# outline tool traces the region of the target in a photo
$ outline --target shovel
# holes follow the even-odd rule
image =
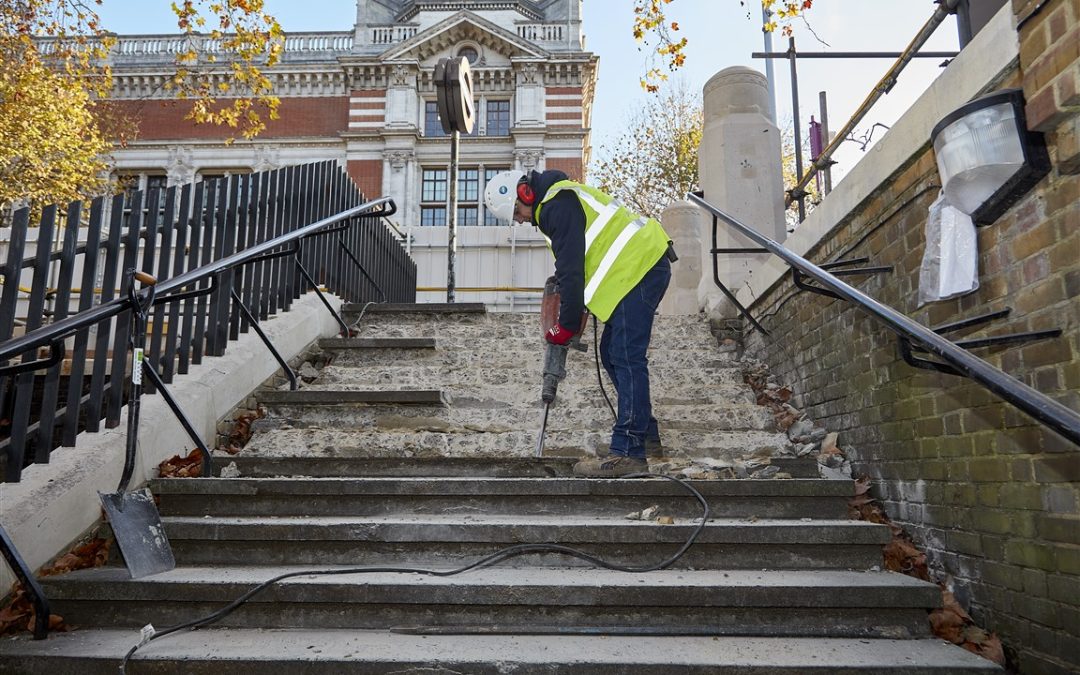
[[[135,464],[139,417],[146,324],[148,312],[153,303],[155,277],[129,268],[126,275],[127,294],[132,306],[132,326],[129,342],[133,357],[131,373],[131,387],[128,409],[125,462],[121,480],[115,493],[99,493],[103,508],[132,579],[172,570],[175,566],[175,560],[165,533],[157,507],[148,488],[128,493]],[[146,287],[142,293],[136,292],[135,281]]]

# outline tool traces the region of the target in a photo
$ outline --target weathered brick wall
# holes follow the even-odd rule
[[[795,290],[785,279],[755,303],[753,310],[773,337],[766,342],[755,333],[747,337],[748,352],[768,362],[780,380],[796,389],[797,403],[829,430],[836,431],[857,472],[869,474],[891,517],[908,529],[925,550],[936,573],[954,584],[957,595],[979,622],[1003,636],[1012,667],[1025,674],[1080,672],[1080,450],[976,384],[962,378],[911,368],[899,357],[895,335],[845,302]],[[1076,40],[1080,1],[1014,2],[1019,18],[1040,3],[1043,9],[1021,28],[1021,70],[1001,86],[1024,86],[1030,114],[1044,92],[1053,94],[1053,110],[1036,110],[1038,128],[1046,132],[1053,170],[997,223],[978,229],[980,289],[964,297],[917,308],[918,276],[928,207],[938,194],[939,180],[933,153],[928,144],[837,225],[809,254],[813,262],[868,256],[872,265],[893,265],[892,274],[848,280],[868,294],[927,325],[938,325],[1010,306],[1012,314],[986,328],[950,335],[954,339],[1056,328],[1064,330],[1061,338],[1020,345],[976,350],[988,362],[1073,409],[1080,410],[1080,183],[1077,139],[1080,101],[1067,95],[1080,70],[1080,40]],[[1030,31],[1043,31],[1042,38],[1030,38]]]
[[[137,141],[167,140],[224,139],[237,135],[234,129],[207,124],[198,125],[184,118],[190,113],[191,103],[153,100],[113,100],[108,104],[137,125]],[[282,98],[278,111],[279,119],[272,120],[261,110],[266,129],[258,138],[323,137],[337,138],[341,131],[348,128],[349,102],[346,97],[313,97],[309,98]]]

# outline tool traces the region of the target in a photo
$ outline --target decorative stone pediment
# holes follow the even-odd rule
[[[422,61],[447,50],[462,42],[474,42],[507,57],[517,57],[547,59],[551,57],[549,53],[515,34],[468,10],[457,13],[421,32],[381,54],[379,58],[385,60],[415,59]]]

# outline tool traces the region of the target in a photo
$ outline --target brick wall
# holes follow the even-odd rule
[[[1044,428],[981,387],[965,379],[912,368],[899,359],[895,336],[845,302],[794,290],[786,279],[757,301],[752,309],[773,336],[767,343],[754,333],[747,336],[748,352],[768,362],[780,380],[796,389],[797,404],[830,430],[840,432],[840,444],[852,458],[857,472],[869,474],[891,517],[908,529],[927,552],[936,575],[951,583],[978,622],[1002,635],[1012,667],[1025,674],[1080,672],[1080,449]],[[868,255],[873,265],[893,265],[891,275],[847,279],[866,293],[930,326],[1009,307],[1013,314],[989,327],[950,336],[955,339],[1061,327],[1063,337],[1023,345],[976,350],[979,357],[1080,412],[1080,187],[1077,130],[1080,111],[1068,94],[1080,68],[1077,0],[1043,3],[1013,2],[1018,18],[1042,3],[1042,10],[1021,26],[1021,70],[1000,86],[1024,86],[1033,123],[1046,133],[1053,170],[997,223],[978,229],[980,289],[965,297],[917,308],[918,279],[927,209],[938,193],[939,179],[932,150],[926,145],[845,218],[806,256],[816,263]],[[1040,98],[1054,96],[1050,109]]]
[[[270,120],[264,112],[260,112],[266,125],[266,129],[258,138],[329,137],[337,138],[339,133],[348,128],[349,101],[344,97],[317,97],[313,98],[281,98],[278,120]],[[235,130],[210,124],[197,125],[184,118],[190,110],[190,103],[151,100],[141,101],[116,100],[109,103],[110,107],[137,123],[137,140],[163,140],[224,139],[235,135]]]
[[[348,160],[346,169],[349,175],[357,185],[365,198],[374,199],[382,196],[383,160]]]
[[[584,180],[584,172],[581,158],[545,158],[545,168],[563,171],[571,180],[580,181]]]

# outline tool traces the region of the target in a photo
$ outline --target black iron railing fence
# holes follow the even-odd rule
[[[127,338],[131,320],[131,302],[120,290],[126,273],[134,269],[157,278],[156,297],[147,332],[148,394],[207,357],[224,354],[226,344],[276,312],[288,310],[293,300],[319,284],[350,302],[379,301],[414,302],[416,267],[392,231],[380,220],[395,208],[389,199],[366,203],[349,177],[332,161],[173,187],[94,200],[85,215],[83,203],[71,203],[62,218],[56,205],[44,209],[36,227],[31,227],[27,208],[14,213],[0,296],[0,418],[0,452],[6,460],[5,481],[17,481],[27,464],[47,461],[53,448],[74,445],[77,432],[118,426],[125,401],[125,377],[130,361]],[[36,248],[27,258],[31,238]]]

